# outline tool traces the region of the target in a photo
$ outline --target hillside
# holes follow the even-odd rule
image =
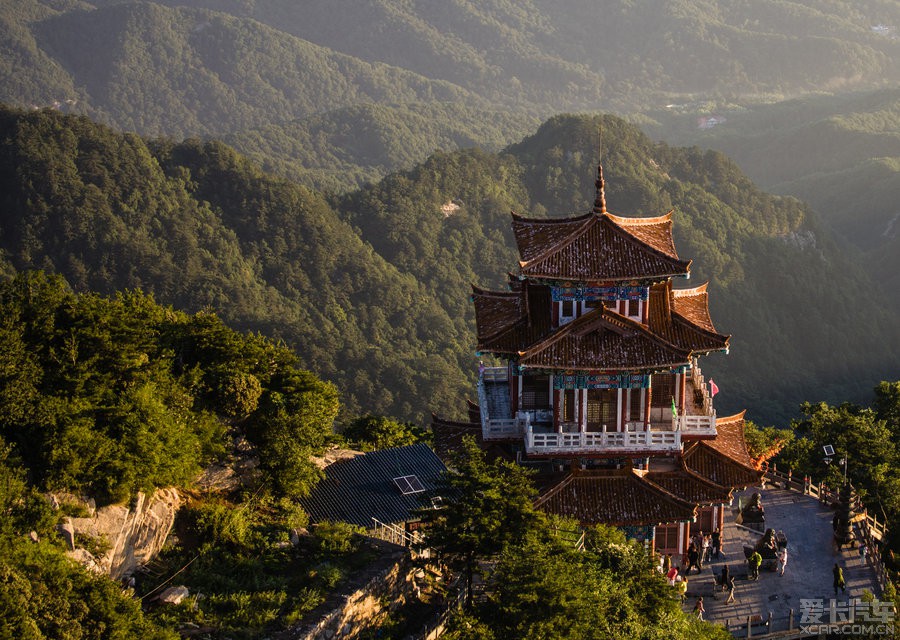
[[[41,19],[26,18],[29,1],[22,7],[5,7],[0,17],[17,39],[6,46],[29,53],[17,55],[21,64],[0,76],[0,100],[19,105],[47,106],[59,102],[68,110],[87,113],[122,129],[153,135],[166,134],[178,136],[224,133],[304,117],[319,112],[362,102],[419,101],[482,103],[476,96],[446,82],[430,80],[411,72],[377,63],[370,63],[318,46],[257,22],[210,11],[167,7],[152,3],[83,4],[64,11],[53,11],[40,5]],[[22,77],[34,78],[31,86],[20,89]]]
[[[900,24],[900,8],[886,0],[869,0],[849,6],[828,0],[770,1],[749,7],[727,0],[652,2],[549,0],[427,3],[380,0],[362,5],[344,0],[294,3],[283,0],[223,3],[206,0],[173,0],[139,3],[104,0],[53,3],[25,0],[0,7],[0,100],[18,106],[57,104],[116,126],[148,135],[218,135],[287,122],[362,103],[451,102],[468,107],[497,109],[542,116],[560,111],[604,109],[631,112],[679,101],[712,98],[744,103],[809,93],[881,86],[900,81],[900,42],[888,30]]]
[[[296,185],[262,174],[256,167],[220,143],[155,143],[152,148],[138,136],[119,134],[89,121],[48,111],[26,113],[5,111],[0,112],[0,228],[5,270],[43,269],[63,274],[76,290],[107,293],[133,287],[154,293],[159,301],[192,311],[212,308],[235,326],[285,340],[299,351],[302,366],[340,384],[347,412],[371,411],[422,419],[429,414],[419,398],[430,398],[436,408],[451,406],[468,383],[460,361],[472,340],[411,276],[400,273],[363,243],[349,226],[340,221],[322,197]]]
[[[646,106],[669,95],[712,94],[749,97],[770,94],[789,95],[814,90],[833,90],[855,85],[869,86],[900,78],[897,62],[898,42],[871,30],[875,24],[898,25],[900,12],[894,3],[881,0],[846,5],[819,0],[765,2],[749,8],[742,3],[727,1],[628,2],[624,1],[549,0],[427,3],[380,0],[361,7],[349,1],[330,2],[315,0],[299,6],[284,0],[265,0],[240,5],[234,11],[329,48],[366,60],[377,60],[462,86],[489,99],[492,103],[544,105],[554,110],[632,108],[640,102]],[[209,0],[188,0],[192,6],[220,7]],[[343,19],[333,20],[336,11]]]
[[[5,111],[0,119],[0,179],[3,217],[0,222],[6,273],[36,268],[62,273],[77,290],[105,292],[139,287],[184,310],[213,309],[235,326],[285,340],[299,354],[299,364],[338,384],[345,399],[345,417],[371,411],[423,422],[432,410],[454,416],[472,390],[474,338],[470,285],[503,286],[496,277],[515,267],[517,257],[510,234],[509,213],[566,215],[587,210],[592,199],[598,118],[568,116],[551,119],[533,135],[498,155],[476,150],[432,155],[425,163],[329,202],[313,192],[269,175],[221,143],[145,141],[133,135],[121,135],[87,120],[45,111],[28,113]],[[675,208],[675,237],[680,254],[694,259],[695,282],[711,281],[713,316],[720,330],[734,335],[731,355],[704,362],[704,370],[722,381],[718,406],[722,413],[748,408],[756,422],[783,422],[804,400],[864,398],[879,380],[892,378],[900,339],[891,324],[897,317],[878,308],[871,280],[836,248],[811,212],[797,200],[763,194],[721,154],[654,144],[634,126],[607,116],[603,127],[611,211],[627,215],[655,215]]]
[[[437,150],[479,147],[489,151],[496,151],[521,138],[539,124],[538,119],[509,111],[485,110],[454,103],[408,103],[404,104],[364,104],[330,111],[292,122],[243,131],[225,136],[224,141],[259,164],[264,169],[292,179],[317,190],[348,191],[379,180],[392,171],[412,168]]]
[[[710,112],[725,120],[722,124],[706,129],[697,128],[698,113],[653,112],[653,122],[645,122],[645,128],[655,136],[681,144],[695,144],[727,153],[756,182],[772,192],[795,196],[807,202],[833,231],[844,249],[882,285],[885,303],[899,309],[897,270],[900,265],[900,228],[898,224],[900,193],[900,89],[813,96],[782,103],[739,108],[723,107]]]

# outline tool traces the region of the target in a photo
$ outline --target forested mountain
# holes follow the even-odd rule
[[[135,287],[154,293],[160,301],[187,310],[213,309],[240,328],[252,328],[287,341],[300,352],[301,365],[337,382],[346,392],[344,400],[349,412],[368,411],[420,418],[428,413],[420,398],[429,398],[439,407],[455,403],[467,382],[462,366],[472,340],[459,319],[451,319],[419,282],[384,261],[317,195],[301,187],[266,175],[222,143],[155,143],[152,148],[138,136],[117,134],[84,118],[66,117],[48,110],[24,114],[4,110],[0,119],[0,223],[6,271],[38,268],[63,274],[78,291],[110,292]]]
[[[730,356],[713,356],[705,366],[732,387],[716,403],[722,414],[749,406],[752,418],[763,421],[782,419],[805,397],[831,397],[843,393],[862,398],[883,377],[891,377],[900,340],[890,323],[897,316],[880,309],[881,301],[870,295],[875,285],[834,244],[807,208],[795,199],[772,197],[758,190],[728,159],[718,153],[656,145],[632,126],[608,117],[603,124],[608,203],[612,212],[624,215],[656,215],[675,208],[675,238],[680,254],[693,259],[696,284],[710,279],[712,313],[718,329],[734,335]],[[503,209],[511,207],[520,213],[565,215],[587,211],[593,202],[598,118],[557,117],[544,124],[535,134],[507,150],[516,161],[474,170],[472,154],[437,156],[411,172],[389,177],[377,185],[347,197],[342,207],[367,240],[394,264],[412,271],[450,305],[468,292],[469,279],[447,271],[447,248],[464,257],[479,285],[498,286],[488,279],[515,267],[515,258],[495,250],[481,250],[471,239],[463,244],[456,226],[466,224],[465,218],[453,222],[453,234],[447,235],[448,223],[436,211],[442,198],[463,201],[460,213],[467,217],[477,210],[489,237],[508,238],[509,221]],[[418,209],[431,212],[411,227],[408,222],[415,202],[426,202]],[[492,175],[487,189],[478,182],[477,175]],[[515,201],[532,204],[522,210]],[[471,313],[465,304],[458,312]]]
[[[485,105],[484,101],[459,87],[384,64],[366,62],[305,41],[258,22],[211,11],[167,7],[153,3],[74,3],[59,12],[31,0],[5,5],[0,16],[9,36],[4,44],[10,62],[0,75],[1,99],[15,104],[44,106],[59,103],[70,111],[85,112],[123,129],[148,134],[194,135],[219,134],[304,117],[327,110],[364,102],[462,102]]]
[[[725,122],[712,128],[697,128],[697,113],[686,114],[673,110],[652,112],[653,123],[645,122],[645,126],[653,135],[678,144],[696,144],[721,151],[733,158],[754,181],[772,192],[793,195],[809,203],[824,222],[831,226],[845,251],[859,255],[856,259],[882,287],[884,303],[900,309],[900,236],[900,89],[882,91],[810,96],[782,103],[738,108],[724,106],[710,112]]]
[[[745,101],[817,91],[876,86],[900,80],[900,41],[889,31],[900,23],[900,7],[888,0],[868,0],[850,5],[832,0],[771,1],[748,6],[735,0],[624,1],[557,0],[424,2],[324,0],[297,3],[286,0],[233,1],[171,0],[138,3],[104,0],[45,3],[23,0],[0,7],[0,100],[18,105],[65,103],[121,128],[145,134],[220,134],[289,121],[364,102],[454,102],[546,116],[564,110],[641,110],[690,96]]]
[[[211,308],[238,326],[283,339],[299,353],[299,364],[338,384],[344,395],[347,413],[376,412],[422,421],[431,410],[458,416],[472,381],[474,338],[469,285],[501,286],[497,276],[515,267],[517,257],[510,234],[510,210],[531,215],[568,215],[589,210],[595,173],[597,117],[556,117],[501,155],[476,150],[435,154],[421,165],[329,202],[312,191],[266,174],[222,143],[151,141],[117,133],[86,120],[47,110],[29,113],[6,110],[0,119],[0,235],[7,273],[36,268],[62,273],[76,289],[107,292],[140,286],[163,302],[189,310]],[[724,383],[717,403],[721,413],[748,407],[755,421],[781,421],[805,400],[864,397],[881,379],[891,379],[900,345],[892,324],[897,317],[880,309],[870,280],[839,251],[800,201],[763,194],[723,155],[654,144],[635,127],[608,116],[603,122],[609,208],[622,215],[657,215],[674,207],[676,243],[681,254],[694,259],[696,283],[711,279],[712,314],[720,330],[734,334],[732,353],[704,365]]]
[[[898,79],[897,42],[871,31],[873,24],[897,24],[900,13],[895,3],[878,0],[853,4],[816,0],[748,4],[734,1],[682,0],[666,2],[613,0],[529,0],[525,2],[457,0],[445,3],[376,1],[363,8],[349,0],[337,2],[314,0],[301,8],[285,0],[264,0],[241,6],[252,17],[319,44],[368,60],[380,60],[430,77],[448,80],[497,102],[547,105],[554,109],[634,108],[639,102],[645,106],[668,95],[711,93],[739,96],[792,93]],[[209,0],[188,0],[192,5],[213,6]],[[331,18],[336,7],[344,19]]]
[[[485,110],[454,103],[410,103],[406,104],[364,104],[330,111],[286,124],[276,124],[223,136],[223,140],[261,165],[263,169],[293,179],[318,190],[347,191],[378,180],[397,168],[410,168],[436,151],[477,147],[495,152],[520,139],[540,123],[537,118],[508,111]]]

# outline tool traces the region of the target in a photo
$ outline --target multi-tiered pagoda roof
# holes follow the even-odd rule
[[[574,517],[583,522],[630,526],[692,521],[699,511],[730,502],[732,490],[757,483],[762,475],[743,438],[743,414],[717,419],[709,392],[696,364],[699,356],[729,349],[729,336],[717,331],[710,316],[708,285],[677,289],[672,279],[689,277],[691,261],[680,258],[674,245],[672,213],[642,218],[613,215],[606,208],[602,168],[598,167],[597,194],[591,213],[558,219],[533,219],[512,213],[512,226],[520,257],[518,274],[509,276],[508,291],[494,291],[472,286],[479,354],[492,354],[509,364],[479,375],[479,403],[470,402],[468,423],[433,418],[437,452],[453,450],[463,436],[472,435],[494,455],[540,464],[544,455],[549,465],[540,476],[541,492],[537,505],[548,512]],[[553,398],[551,411],[532,411],[521,397],[526,390],[530,399]],[[673,379],[675,386],[649,382],[656,374]],[[614,404],[598,395],[604,389],[618,394]],[[655,384],[671,396],[653,398]],[[536,376],[525,390],[523,379]],[[620,418],[605,417],[610,409]]]

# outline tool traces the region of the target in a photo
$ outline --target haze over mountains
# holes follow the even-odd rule
[[[218,134],[310,115],[360,102],[461,101],[476,107],[492,106],[544,116],[564,110],[633,110],[661,105],[683,96],[723,97],[736,101],[762,96],[790,96],[812,91],[870,87],[900,81],[900,41],[875,27],[900,24],[900,9],[892,2],[769,1],[750,7],[738,1],[602,2],[571,0],[404,2],[385,0],[364,3],[316,0],[299,4],[285,0],[210,2],[203,0],[137,3],[111,1],[46,3],[25,0],[3,10],[6,99],[42,105],[76,98],[87,112],[101,114],[115,126],[148,134]]]
[[[6,111],[3,116],[4,269],[40,268],[62,272],[77,289],[113,290],[137,285],[186,310],[210,306],[235,325],[283,338],[299,351],[303,365],[340,384],[350,411],[378,411],[421,421],[431,409],[452,414],[471,385],[473,336],[467,289],[515,266],[507,213],[565,215],[586,210],[593,189],[597,120],[589,118],[544,119],[563,111],[612,111],[626,116],[658,138],[723,149],[767,189],[804,198],[813,206],[760,193],[734,165],[719,155],[655,145],[634,126],[608,119],[604,137],[611,209],[622,215],[654,215],[676,208],[676,239],[681,255],[694,259],[696,283],[711,278],[713,316],[720,330],[734,334],[732,355],[711,359],[708,371],[726,380],[719,413],[748,407],[755,421],[783,421],[804,400],[866,399],[876,381],[897,378],[900,270],[896,215],[900,7],[894,2],[666,2],[555,0],[467,2],[289,2],[285,0],[146,2],[21,1],[0,6],[0,100],[15,107],[51,106],[108,124]],[[697,117],[725,113],[726,124],[698,131]],[[456,214],[445,218],[439,207],[453,200],[461,205]],[[181,138],[221,138],[253,161],[220,144]],[[151,143],[118,131],[174,138]]]

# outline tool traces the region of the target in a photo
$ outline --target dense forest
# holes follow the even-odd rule
[[[900,309],[900,234],[897,203],[900,198],[900,90],[894,88],[868,92],[850,92],[837,95],[819,94],[773,104],[744,106],[707,104],[704,110],[725,122],[710,128],[698,128],[698,114],[671,109],[653,111],[643,122],[643,128],[655,136],[676,144],[693,144],[722,151],[735,160],[754,182],[770,192],[797,197],[807,203],[834,232],[843,249],[855,258],[882,288],[884,304]]]
[[[170,0],[143,3],[102,0],[54,4],[27,0],[5,4],[1,12],[0,99],[20,106],[62,104],[124,129],[152,135],[223,134],[308,117],[320,112],[364,102],[454,102],[545,116],[565,110],[642,110],[693,96],[722,97],[735,101],[765,99],[814,91],[880,86],[900,79],[900,42],[872,28],[900,23],[900,10],[889,0],[868,0],[848,5],[827,0],[768,2],[751,9],[731,0],[655,2],[549,0],[431,3],[381,0],[361,6],[354,2],[263,0],[224,3],[205,0]]]
[[[51,110],[27,113],[6,109],[0,116],[3,269],[9,274],[34,268],[62,274],[76,290],[107,293],[138,288],[187,311],[213,310],[233,325],[285,341],[298,355],[300,365],[337,384],[344,397],[343,420],[368,411],[422,423],[431,411],[460,416],[472,385],[474,337],[469,285],[502,286],[497,276],[514,267],[517,257],[510,235],[509,211],[541,216],[587,211],[593,196],[598,118],[567,116],[550,119],[533,135],[497,154],[474,150],[433,154],[425,163],[353,192],[328,198],[265,172],[221,142],[146,140]],[[815,216],[797,200],[763,194],[722,154],[657,144],[623,121],[607,116],[603,122],[609,205],[617,215],[656,215],[675,208],[675,240],[681,254],[694,260],[694,280],[712,282],[711,308],[719,329],[734,335],[731,355],[712,358],[703,367],[727,383],[718,401],[720,414],[748,408],[757,422],[785,424],[802,401],[862,401],[878,381],[891,378],[900,339],[890,324],[896,318],[869,295],[876,285],[835,246]],[[449,217],[440,208],[450,202],[458,206]]]
[[[425,415],[417,399],[430,396],[445,406],[465,386],[464,357],[469,339],[415,279],[391,266],[359,238],[322,197],[296,185],[267,176],[222,143],[148,143],[135,136],[117,134],[82,118],[69,118],[48,111],[29,114],[3,113],[2,230],[6,270],[42,269],[62,273],[76,290],[108,293],[135,287],[154,294],[161,302],[190,310],[213,309],[240,328],[251,328],[288,341],[300,354],[301,364],[346,388],[345,406],[354,413],[365,410],[400,416]]]
[[[255,503],[236,510],[227,506],[237,495],[197,503],[183,515],[199,543],[197,572],[207,563],[222,568],[223,546],[244,544],[252,538],[260,549],[306,521],[292,499],[307,492],[321,474],[310,458],[334,438],[333,425],[340,399],[334,386],[297,367],[297,358],[286,348],[258,335],[236,333],[209,312],[190,315],[159,305],[148,295],[128,290],[109,297],[74,293],[61,277],[31,271],[0,283],[0,477],[0,573],[3,577],[0,593],[0,636],[10,638],[177,637],[142,616],[139,601],[127,597],[113,581],[87,571],[63,556],[64,544],[56,529],[57,520],[78,512],[66,501],[54,512],[45,492],[66,496],[90,496],[100,505],[131,500],[139,491],[151,492],[158,487],[192,488],[199,474],[209,463],[231,464],[238,454],[259,460],[252,482]],[[207,582],[203,614],[223,626],[222,614],[241,591]],[[282,593],[269,597],[296,611],[309,609],[321,597],[310,591],[306,605],[297,604],[303,598],[294,591],[291,600]],[[241,555],[233,552],[226,563],[232,572]],[[96,549],[102,540],[81,542]]]

